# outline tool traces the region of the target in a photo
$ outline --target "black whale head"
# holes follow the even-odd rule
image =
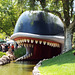
[[[27,33],[29,33],[41,35],[63,35],[64,31],[63,33],[63,24],[60,19],[56,16],[50,13],[48,13],[41,11],[33,11],[31,12],[27,11],[23,13],[18,20],[15,27],[14,33],[22,32]]]
[[[61,45],[65,44],[64,43],[64,38],[63,34],[64,36],[63,24],[61,20],[56,16],[50,13],[49,13],[42,11],[25,11],[19,18],[16,24],[14,31],[14,33],[11,37],[11,39],[15,39],[13,40],[17,41],[18,44],[23,45],[26,47],[26,52],[27,52],[25,56],[23,57],[21,57],[21,59],[24,58],[26,59],[27,58],[31,56],[32,56],[30,59],[38,59],[49,58],[55,55],[57,55],[61,53]],[[55,50],[57,51],[54,51]],[[54,53],[56,54],[53,54]],[[32,55],[33,53],[33,56]]]

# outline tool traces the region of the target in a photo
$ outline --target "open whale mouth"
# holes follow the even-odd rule
[[[16,44],[21,45],[25,47],[26,49],[26,54],[18,59],[16,60],[24,60],[22,59],[26,60],[24,59],[29,60],[35,60],[33,59],[38,60],[46,58],[50,58],[57,55],[61,53],[61,41],[63,44],[63,40],[64,38],[63,37],[51,36],[46,36],[33,34],[27,33],[22,33],[18,32],[20,33],[16,33],[11,36],[11,39],[13,39],[18,43]]]

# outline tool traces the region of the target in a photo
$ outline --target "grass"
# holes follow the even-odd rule
[[[6,53],[2,52],[0,52],[0,58],[4,55],[6,55]]]
[[[75,50],[70,50],[70,51],[59,56],[57,56],[48,60],[43,61],[41,66],[38,68],[41,74],[42,75],[75,75],[75,57],[72,52]]]

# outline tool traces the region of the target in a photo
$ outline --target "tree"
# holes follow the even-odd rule
[[[1,16],[0,21],[1,19],[0,26],[1,31],[3,31],[7,33],[8,34],[11,34],[9,33],[8,33],[4,30],[4,26],[5,28],[6,24],[9,25],[8,27],[9,29],[9,27],[12,28],[8,31],[12,31],[10,32],[14,31],[12,30],[15,25],[17,19],[20,15],[22,13],[26,10],[44,10],[44,11],[52,13],[58,16],[59,16],[59,17],[62,21],[64,25],[64,34],[65,38],[64,42],[65,46],[64,44],[64,50],[67,51],[71,49],[72,49],[72,42],[71,40],[72,36],[71,36],[72,34],[75,30],[74,28],[75,24],[75,19],[74,17],[75,13],[73,9],[74,8],[73,6],[74,0],[13,0],[13,3],[12,0],[8,1],[10,0],[4,0],[6,1],[1,0],[3,1],[0,1],[0,7],[1,11],[0,12]],[[12,26],[10,27],[10,26],[11,23]],[[11,22],[9,23],[6,22]],[[4,19],[5,18],[7,19]]]
[[[0,0],[0,32],[4,33],[2,32],[4,32],[8,35],[11,36],[9,35],[13,34],[14,28],[17,20],[20,15],[20,12],[18,6],[17,8],[17,4],[16,1],[8,0]],[[19,12],[18,13],[18,11],[19,11]]]
[[[44,11],[52,13],[58,16],[59,16],[59,17],[62,21],[64,25],[64,34],[65,38],[64,43],[64,50],[67,51],[71,49],[72,49],[72,42],[71,37],[72,39],[72,33],[73,33],[75,29],[74,28],[75,24],[75,20],[74,17],[75,13],[73,9],[74,7],[73,6],[74,0],[31,0],[33,1],[29,0],[28,1],[26,4],[29,3],[30,9],[28,10],[36,10],[37,9],[44,10]],[[22,2],[22,0],[19,1]],[[35,7],[38,6],[37,8]],[[24,0],[26,1],[28,0]]]
[[[58,16],[59,16],[59,17],[62,21],[64,24],[64,34],[65,38],[64,43],[64,50],[67,51],[71,49],[72,49],[72,42],[71,38],[73,37],[71,37],[73,29],[75,25],[75,21],[74,16],[75,14],[73,9],[74,7],[73,6],[74,0],[38,0],[36,1],[40,1],[41,7],[42,5],[42,10],[44,10],[44,11],[52,13]]]

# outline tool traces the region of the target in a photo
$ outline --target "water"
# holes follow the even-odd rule
[[[32,75],[32,71],[34,67],[37,62],[36,60],[35,62],[23,61],[25,62],[21,61],[19,62],[13,63],[12,61],[12,63],[1,66],[0,67],[0,75]]]

